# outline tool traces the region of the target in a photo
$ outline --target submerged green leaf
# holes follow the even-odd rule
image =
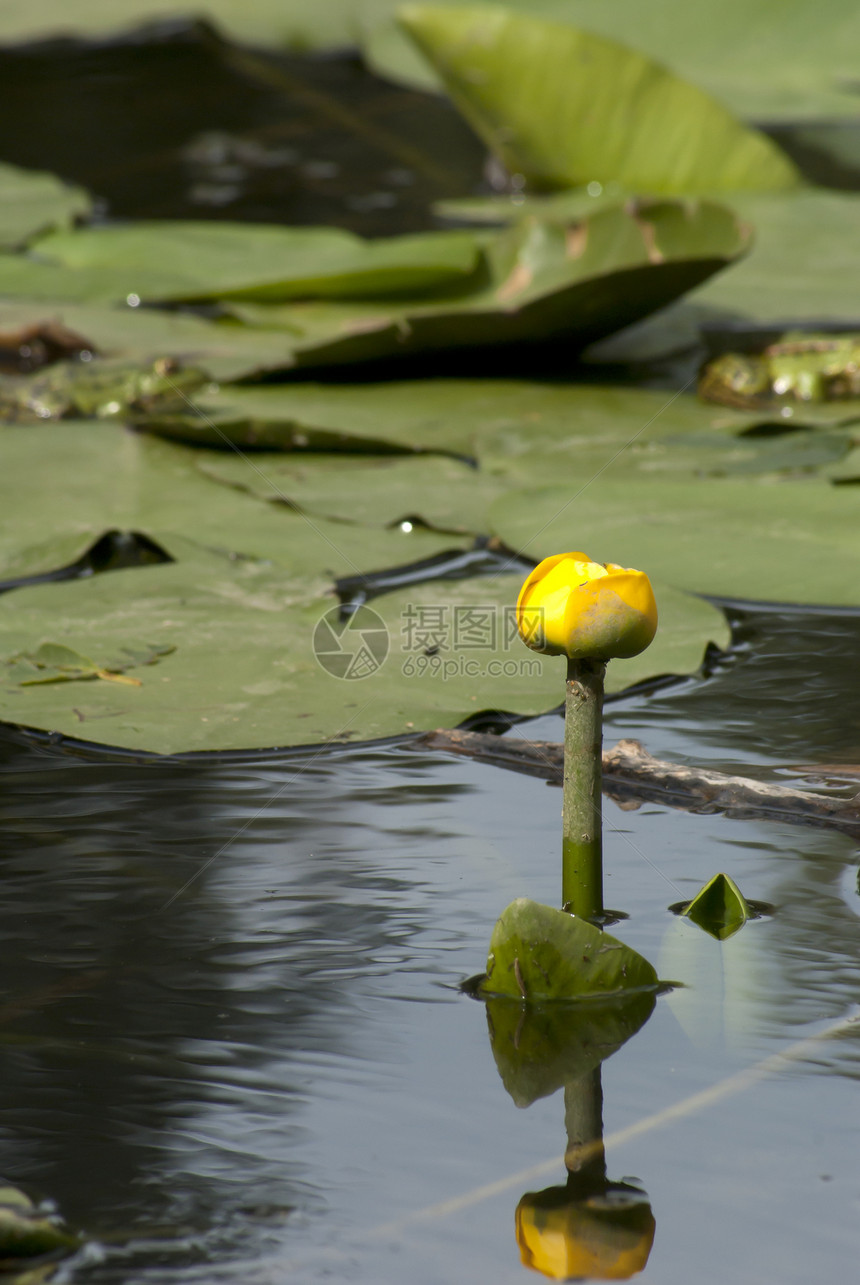
[[[744,189],[764,190],[790,188],[800,181],[793,164],[766,136],[741,124],[725,107],[650,59],[612,40],[560,23],[515,13],[506,8],[409,5],[398,11],[401,23],[439,73],[456,105],[509,170],[546,189],[616,181],[644,193],[695,193]]]
[[[701,889],[681,913],[718,940],[724,940],[739,930],[747,920],[753,917],[753,911],[733,880],[723,873],[718,873]]]
[[[651,964],[631,948],[583,919],[525,898],[519,898],[508,906],[495,925],[491,939],[486,974],[481,991],[488,996],[501,996],[531,1004],[598,995],[609,995],[656,987],[657,975]]]
[[[62,644],[43,642],[35,650],[19,652],[5,660],[6,672],[0,667],[0,681],[27,687],[42,684],[98,679],[140,686],[142,680],[126,677],[126,671],[137,666],[151,665],[176,650],[174,645],[157,645],[122,647],[120,656],[98,662]]]

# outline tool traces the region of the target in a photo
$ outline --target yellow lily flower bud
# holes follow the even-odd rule
[[[651,584],[645,573],[611,563],[597,564],[580,552],[570,552],[545,558],[527,578],[520,592],[517,605],[517,623],[521,638],[532,649],[548,654],[603,661],[637,655],[650,644],[657,630],[657,608]]]

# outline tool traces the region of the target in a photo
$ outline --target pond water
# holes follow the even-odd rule
[[[459,992],[460,982],[482,967],[494,918],[517,895],[558,902],[560,792],[536,779],[418,749],[408,742],[230,762],[141,761],[45,744],[7,730],[2,738],[0,822],[4,883],[0,1153],[6,1178],[56,1203],[92,1240],[57,1279],[105,1283],[222,1281],[513,1282],[528,1278],[515,1238],[515,1210],[522,1195],[564,1182],[565,1110],[561,1092],[519,1110],[505,1091],[491,1055],[484,1006]],[[657,964],[698,979],[694,988],[662,996],[644,1028],[602,1066],[607,1170],[613,1181],[634,1176],[647,1192],[657,1227],[643,1282],[852,1280],[857,1250],[860,1028],[851,1024],[860,991],[860,930],[856,844],[842,834],[767,821],[681,813],[650,804],[628,811],[606,803],[608,903],[630,914],[614,931]],[[655,753],[772,779],[806,781],[806,765],[860,762],[857,617],[770,612],[738,617],[736,651],[711,677],[610,703],[606,739],[635,734]],[[775,906],[721,946],[693,928],[681,938],[668,905],[688,896],[719,869],[733,876],[747,896]],[[508,733],[558,739],[561,723],[551,714]]]

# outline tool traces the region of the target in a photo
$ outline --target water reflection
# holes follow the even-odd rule
[[[565,1086],[565,1122],[567,1133],[565,1164],[568,1171],[567,1184],[527,1193],[521,1198],[516,1211],[516,1235],[523,1264],[555,1280],[586,1278],[602,1280],[625,1280],[644,1270],[652,1247],[656,1225],[647,1194],[632,1181],[612,1182],[607,1176],[603,1139],[601,1072],[599,1067]]]
[[[655,1006],[655,994],[635,991],[620,999],[531,1004],[496,998],[487,1001],[487,1017],[492,1053],[505,1087],[517,1106],[524,1107],[564,1086],[566,1141],[563,1159],[568,1172],[567,1184],[524,1194],[516,1209],[516,1235],[523,1264],[555,1280],[576,1278],[627,1279],[646,1266],[656,1225],[645,1193],[635,1184],[608,1179],[603,1139],[602,1063],[618,1051],[648,1020]]]
[[[395,970],[415,929],[410,883],[396,869],[368,871],[363,850],[385,848],[384,822],[371,828],[368,819],[398,797],[379,760],[353,755],[352,782],[329,761],[289,773],[284,766],[233,770],[173,763],[113,764],[42,753],[7,736],[1,761],[4,898],[0,975],[6,980],[0,1010],[0,1151],[3,1170],[31,1188],[55,1196],[70,1220],[105,1241],[122,1243],[142,1233],[187,1263],[216,1251],[238,1217],[245,1249],[296,1214],[311,1215],[325,1200],[314,1176],[290,1156],[304,1136],[297,1115],[333,1069],[371,1057],[361,1025],[362,1003],[376,978]],[[418,758],[406,771],[425,802],[442,807],[462,788],[424,781]]]

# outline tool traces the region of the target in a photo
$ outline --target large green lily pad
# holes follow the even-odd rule
[[[0,658],[36,652],[43,643],[62,643],[101,668],[127,648],[176,648],[155,666],[136,670],[140,688],[96,680],[23,687],[9,668],[0,687],[0,719],[106,743],[157,752],[304,744],[345,736],[358,740],[452,725],[485,708],[532,715],[557,706],[564,688],[562,666],[528,651],[515,636],[513,611],[522,571],[460,582],[432,582],[375,598],[372,605],[389,637],[389,655],[376,671],[355,682],[335,677],[314,658],[314,636],[322,617],[336,608],[334,577],[381,570],[470,544],[452,534],[382,525],[390,457],[380,457],[378,477],[360,460],[364,488],[380,502],[379,526],[370,525],[371,499],[348,522],[275,504],[203,474],[200,452],[103,423],[79,422],[3,429],[0,439],[0,579],[10,579],[67,566],[106,529],[135,529],[149,536],[174,562],[126,568],[79,580],[17,588],[0,596]],[[656,673],[696,669],[708,640],[725,643],[725,623],[709,604],[656,584],[663,628],[649,654],[610,667],[610,685],[615,689]],[[468,515],[475,470],[458,463],[449,487],[460,494],[460,513]],[[320,499],[319,479],[312,479],[303,506],[301,477],[293,478],[295,503],[310,510]],[[358,652],[362,637],[349,633],[339,646]]]
[[[429,557],[446,549],[469,546],[470,541],[417,528],[410,532],[333,521],[321,516],[307,517],[211,481],[197,467],[196,452],[105,423],[76,423],[0,429],[0,579],[47,571],[73,561],[102,531],[119,528],[159,533],[155,541],[172,554],[174,538],[189,539],[226,557],[244,556],[277,564],[290,581],[292,600],[320,599],[337,577]]]
[[[855,417],[850,402],[799,407],[789,416],[776,418],[769,411],[747,412],[701,402],[694,396],[627,388],[535,380],[436,379],[359,384],[292,383],[260,386],[225,385],[193,394],[189,401],[135,415],[139,425],[157,434],[221,448],[234,444],[244,450],[414,454],[431,452],[455,455],[480,464],[494,487],[519,488],[570,478],[584,484],[608,467],[643,474],[725,472],[736,462],[753,461],[758,472],[794,468],[792,444],[806,427],[821,446],[820,463],[831,461],[850,448]],[[264,476],[207,453],[200,462],[208,472],[257,490]],[[294,466],[273,458],[256,461],[261,473]],[[449,470],[445,477],[467,476],[481,495],[486,491],[484,478]],[[764,425],[776,430],[776,435],[743,437]],[[411,476],[407,463],[388,476]],[[320,466],[336,471],[344,466],[334,461]],[[826,426],[839,435],[832,440],[820,430]],[[349,503],[362,504],[358,492]]]
[[[755,231],[749,253],[664,313],[635,327],[637,332],[665,331],[667,348],[695,340],[699,324],[731,319],[768,324],[805,323],[810,330],[816,319],[832,323],[844,318],[846,330],[860,323],[860,312],[852,282],[860,269],[860,197],[853,193],[804,188],[784,193],[736,193],[730,204]],[[542,197],[496,198],[446,203],[445,210],[483,222],[501,224],[530,216],[551,221],[587,216],[589,211],[604,208],[607,198],[603,193],[594,196],[578,189]],[[638,352],[629,345],[629,355],[646,360],[650,354],[643,344]],[[621,356],[625,333],[610,341]],[[653,354],[659,353],[659,346],[651,344]],[[608,198],[616,203],[617,193]]]
[[[860,307],[851,281],[860,269],[860,195],[808,189],[783,196],[760,194],[742,196],[732,202],[757,230],[753,251],[744,263],[735,265],[723,279],[698,291],[695,302],[740,313],[745,317],[764,322],[789,318],[823,318],[831,322],[844,318],[855,323],[860,319]]]
[[[860,327],[860,314],[854,282],[860,272],[860,197],[853,193],[809,188],[779,194],[739,193],[732,196],[732,206],[755,231],[750,253],[669,308],[602,341],[596,354],[602,361],[645,361],[698,344],[701,328],[724,330],[732,326],[765,326],[769,332],[798,328],[812,330],[823,323],[849,330]],[[603,196],[590,197],[579,190],[541,198],[503,199],[485,203],[464,203],[464,214],[477,207],[478,216],[497,222],[522,218],[526,212],[543,219],[564,218],[602,203]]]
[[[643,193],[681,193],[752,189],[784,189],[798,184],[796,168],[768,138],[740,123],[725,107],[652,60],[614,41],[571,26],[491,6],[470,8],[409,4],[398,12],[401,24],[438,71],[455,104],[510,171],[543,188],[565,188],[587,183],[617,181]]]

